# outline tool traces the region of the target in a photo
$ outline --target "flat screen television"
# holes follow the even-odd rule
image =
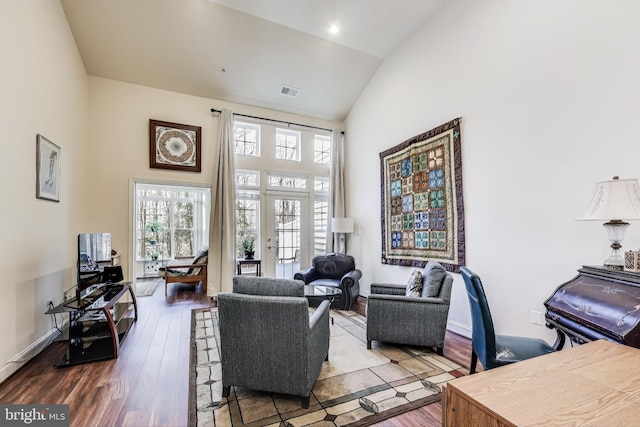
[[[111,233],[86,233],[78,235],[78,250],[77,275],[78,279],[77,288],[77,296],[79,300],[94,289],[102,285],[104,268],[111,265]]]

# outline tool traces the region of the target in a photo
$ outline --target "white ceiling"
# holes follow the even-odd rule
[[[60,0],[65,12],[88,74],[172,91],[332,120],[343,120],[382,62],[409,36],[439,10],[446,0]],[[287,97],[279,93],[283,84],[301,90],[296,98]],[[328,34],[329,25],[337,25],[342,31],[337,35]]]

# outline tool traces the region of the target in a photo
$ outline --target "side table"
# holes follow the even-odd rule
[[[261,260],[259,259],[238,259],[237,262],[237,275],[242,275],[242,270],[244,266],[255,266],[256,270],[256,276],[261,276]]]

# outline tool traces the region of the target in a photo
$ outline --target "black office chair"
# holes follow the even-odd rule
[[[470,304],[472,317],[472,353],[470,369],[470,374],[475,373],[478,358],[486,370],[535,357],[556,351],[553,347],[547,344],[544,340],[526,337],[499,335],[495,335],[493,323],[485,293],[479,276],[465,267],[461,267],[460,271],[464,280]]]

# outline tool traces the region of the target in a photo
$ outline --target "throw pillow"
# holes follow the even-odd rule
[[[437,297],[439,294],[441,286],[447,273],[444,267],[440,263],[430,260],[424,268],[424,283],[422,293],[422,297]]]
[[[408,282],[405,295],[412,297],[419,297],[422,295],[423,287],[423,276],[421,270],[414,270],[411,275]]]

